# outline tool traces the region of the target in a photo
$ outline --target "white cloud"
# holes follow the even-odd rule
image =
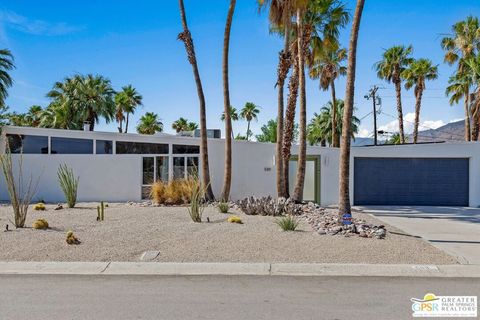
[[[419,126],[419,131],[423,131],[432,129],[436,129],[446,124],[443,120],[421,120]],[[408,113],[404,115],[404,129],[405,133],[410,134],[413,132],[414,123],[415,119],[415,113]],[[398,132],[399,130],[398,120],[394,120],[385,124],[380,126],[379,129],[388,132]]]
[[[368,129],[360,127],[358,133],[354,136],[358,137],[363,138],[371,137],[372,134],[371,133]]]
[[[4,27],[10,28],[26,33],[36,35],[42,35],[53,36],[69,34],[84,29],[83,27],[72,26],[67,24],[63,22],[57,23],[53,23],[41,20],[36,20],[25,17],[15,13],[11,11],[2,11],[0,14],[0,21]]]

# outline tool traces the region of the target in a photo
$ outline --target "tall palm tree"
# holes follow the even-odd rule
[[[344,108],[344,101],[338,98],[334,106],[331,100],[321,109],[320,114],[315,113],[308,126],[307,131],[307,139],[310,145],[316,145],[320,143],[322,146],[326,146],[327,141],[331,146],[333,143],[334,135],[332,131],[334,127],[336,131],[336,137],[342,134],[342,120],[340,117],[336,118],[337,123],[335,127],[332,125],[333,117],[333,109],[335,106],[337,114],[343,114]],[[354,138],[359,129],[360,121],[355,115],[352,116],[351,133],[351,138]]]
[[[404,47],[406,46],[397,45],[399,46],[394,46],[384,51],[382,58],[383,59],[379,61],[373,66],[376,70],[378,78],[385,80],[390,83],[393,82],[396,92],[397,108],[399,127],[399,132],[402,143],[405,143],[404,127],[403,122],[403,115],[401,97],[402,72],[404,71],[413,60],[411,57],[413,50],[412,46]]]
[[[99,123],[101,117],[108,123],[114,119],[115,112],[114,91],[109,80],[102,76],[90,74],[84,77],[77,75],[79,84],[78,91],[78,102],[81,107],[81,111],[83,114],[83,118],[90,123],[90,131],[94,130],[95,123]]]
[[[13,55],[11,54],[10,50],[6,49],[0,49],[0,106],[5,106],[5,100],[8,95],[8,88],[12,86],[13,82],[9,72],[15,68]]]
[[[214,200],[214,197],[210,181],[210,177],[208,155],[207,125],[206,122],[206,107],[204,94],[196,57],[194,45],[188,26],[183,0],[179,0],[179,5],[183,31],[178,35],[178,39],[184,42],[188,60],[191,65],[197,89],[197,92],[199,100],[200,122],[200,129],[201,143],[200,147],[201,165],[201,173],[203,187],[206,191],[204,196],[205,200],[210,201]]]
[[[348,53],[347,76],[345,100],[345,105],[343,114],[342,137],[340,147],[339,189],[339,213],[340,217],[344,214],[351,214],[350,195],[349,191],[350,163],[350,149],[352,120],[354,105],[355,78],[356,68],[356,57],[358,37],[361,19],[365,0],[357,0],[356,8],[353,19],[352,28],[350,36]]]
[[[230,0],[230,3],[227,16],[224,35],[223,52],[222,74],[223,82],[224,105],[225,119],[225,158],[224,179],[221,197],[223,201],[229,201],[232,175],[232,124],[230,116],[230,108],[229,77],[229,48],[231,28],[236,2],[236,0]]]
[[[243,119],[247,121],[247,129],[246,136],[248,141],[251,136],[250,125],[250,124],[252,120],[256,120],[258,119],[258,115],[260,111],[258,106],[251,102],[247,102],[244,107],[241,111],[240,115]]]
[[[346,75],[346,68],[343,64],[347,57],[346,49],[339,49],[335,43],[334,45],[321,46],[315,50],[313,50],[313,62],[310,68],[310,77],[313,79],[319,79],[319,85],[321,89],[326,90],[330,89],[332,96],[332,103],[333,101],[332,112],[331,131],[333,134],[331,146],[333,147],[338,147],[339,143],[340,135],[337,134],[336,126],[338,122],[337,119],[337,109],[335,106],[336,101],[335,80],[341,75]]]
[[[471,96],[471,107],[470,105],[472,115],[473,123],[472,137],[472,141],[478,141],[480,137],[480,55],[472,56],[467,59],[463,62],[465,63],[464,68],[466,73],[469,74],[470,80],[474,87],[474,92]]]
[[[451,85],[455,85],[449,90],[447,87],[447,94],[453,94],[453,91],[457,92],[456,96],[451,102],[457,103],[462,96],[464,99],[465,123],[465,137],[466,141],[470,141],[471,137],[471,131],[470,127],[471,119],[471,112],[469,109],[469,91],[472,83],[467,80],[471,79],[465,73],[465,63],[464,61],[474,56],[480,49],[480,24],[477,17],[469,16],[463,21],[458,22],[452,26],[452,33],[448,36],[444,37],[441,42],[441,46],[445,51],[444,61],[451,65],[458,61],[457,74],[450,78]],[[459,91],[463,93],[458,97]]]
[[[469,97],[469,93],[471,85],[471,81],[469,75],[464,71],[462,72],[458,72],[453,75],[449,78],[448,85],[445,92],[447,96],[450,96],[450,105],[458,104],[462,98],[464,102],[465,124],[465,140],[470,142],[471,138],[471,121],[470,116]]]
[[[132,85],[128,85],[123,87],[121,92],[124,97],[125,100],[124,111],[126,113],[125,132],[126,133],[128,133],[129,119],[129,115],[134,113],[137,107],[142,105],[142,101],[143,97],[136,90]]]
[[[297,28],[297,46],[299,49],[297,54],[299,73],[299,127],[300,131],[299,142],[298,163],[297,168],[296,179],[292,197],[293,201],[302,201],[303,199],[304,182],[305,178],[306,162],[306,98],[305,75],[305,50],[302,49],[306,46],[303,44],[309,41],[309,31],[304,26],[304,18],[308,3],[301,3],[297,8],[296,16]]]
[[[417,143],[421,104],[423,92],[426,87],[425,80],[434,80],[438,78],[438,66],[433,64],[431,60],[427,59],[420,59],[412,61],[408,68],[403,71],[402,76],[405,80],[405,88],[408,90],[415,86],[414,91],[416,99],[415,110],[415,116],[413,136],[413,143],[416,144]]]
[[[163,130],[163,124],[159,118],[158,119],[158,115],[152,112],[146,112],[140,119],[136,129],[138,133],[143,134],[153,135],[157,132],[162,132]]]
[[[295,0],[259,0],[260,8],[268,8],[269,12],[269,17],[271,28],[282,29],[284,38],[284,47],[279,53],[279,60],[277,70],[277,81],[275,86],[278,88],[277,101],[277,131],[276,135],[279,139],[276,139],[276,169],[277,195],[280,197],[288,197],[287,189],[285,185],[284,170],[283,139],[284,141],[284,91],[285,81],[292,63],[292,56],[290,50],[290,32],[294,10],[294,4]],[[288,170],[288,161],[287,168]]]

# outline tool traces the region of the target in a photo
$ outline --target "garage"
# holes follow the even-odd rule
[[[469,206],[469,158],[388,158],[354,157],[354,205],[403,205],[436,206]]]

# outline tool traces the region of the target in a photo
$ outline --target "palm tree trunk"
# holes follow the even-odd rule
[[[129,117],[129,112],[127,112],[126,117],[125,132],[126,133],[128,133]]]
[[[250,130],[250,122],[252,121],[248,120],[247,123],[247,131],[246,136],[248,141],[249,140]]]
[[[302,18],[303,20],[303,12],[297,9],[298,45],[299,85],[300,98],[299,103],[299,128],[300,132],[299,139],[298,163],[297,168],[296,181],[292,197],[296,201],[302,201],[303,197],[306,163],[306,90],[305,86],[304,49],[304,34]]]
[[[205,200],[212,201],[215,199],[213,193],[211,185],[209,169],[208,150],[207,130],[206,119],[206,106],[204,94],[195,53],[194,45],[187,23],[183,0],[179,0],[180,13],[183,27],[183,32],[178,35],[178,39],[184,42],[189,62],[192,66],[195,81],[199,100],[200,122],[200,130],[201,140],[200,149],[201,163],[202,183],[205,190]]]
[[[465,124],[465,140],[467,141],[471,141],[471,125],[469,105],[469,90],[467,87],[464,98]]]
[[[336,126],[337,122],[337,115],[336,98],[335,85],[333,79],[331,83],[332,103],[332,147],[339,147],[339,137],[337,134],[337,130]]]
[[[356,56],[358,36],[361,18],[365,0],[357,0],[350,38],[348,54],[347,80],[346,85],[346,89],[343,118],[342,123],[342,138],[340,146],[339,195],[339,213],[340,217],[344,214],[351,214],[351,209],[349,189],[350,159],[351,125],[353,113],[356,63]]]
[[[225,157],[224,180],[223,188],[221,197],[223,201],[229,201],[232,175],[232,141],[231,136],[232,126],[230,114],[229,80],[228,71],[229,44],[231,27],[236,1],[237,0],[230,0],[230,4],[227,16],[227,19],[225,28],[223,50],[223,85],[224,101],[225,123]]]
[[[404,129],[403,120],[403,115],[401,99],[401,81],[395,81],[396,96],[397,104],[397,108],[399,127],[399,133],[401,144],[405,143]]]
[[[282,149],[284,137],[283,135],[284,125],[284,86],[291,64],[290,58],[289,27],[286,23],[285,28],[284,49],[279,53],[278,77],[277,82],[278,90],[277,127],[276,156],[276,172],[277,194],[278,197],[287,197],[285,190],[284,168],[283,154]]]
[[[95,116],[93,110],[90,109],[88,115],[87,121],[89,121],[89,131],[94,131],[95,123]]]
[[[413,136],[413,143],[416,144],[417,144],[418,135],[418,131],[420,114],[421,103],[423,91],[422,89],[418,89],[418,92],[416,92],[416,96],[415,113],[414,129]]]
[[[287,101],[287,108],[285,116],[283,150],[283,168],[284,190],[284,194],[286,198],[290,197],[289,186],[289,163],[291,155],[291,147],[294,137],[295,117],[299,83],[299,75],[298,60],[294,58],[293,65],[293,71],[290,77],[289,82],[289,93]]]
[[[119,121],[119,125],[118,129],[119,133],[123,133],[123,121],[121,118]]]

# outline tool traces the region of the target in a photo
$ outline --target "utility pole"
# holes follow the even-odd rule
[[[374,85],[369,91],[367,95],[364,96],[364,99],[365,97],[368,101],[371,98],[373,102],[373,108],[374,126],[374,145],[376,146],[378,145],[377,136],[377,114],[376,105],[377,99],[376,94],[379,88],[378,86]]]

